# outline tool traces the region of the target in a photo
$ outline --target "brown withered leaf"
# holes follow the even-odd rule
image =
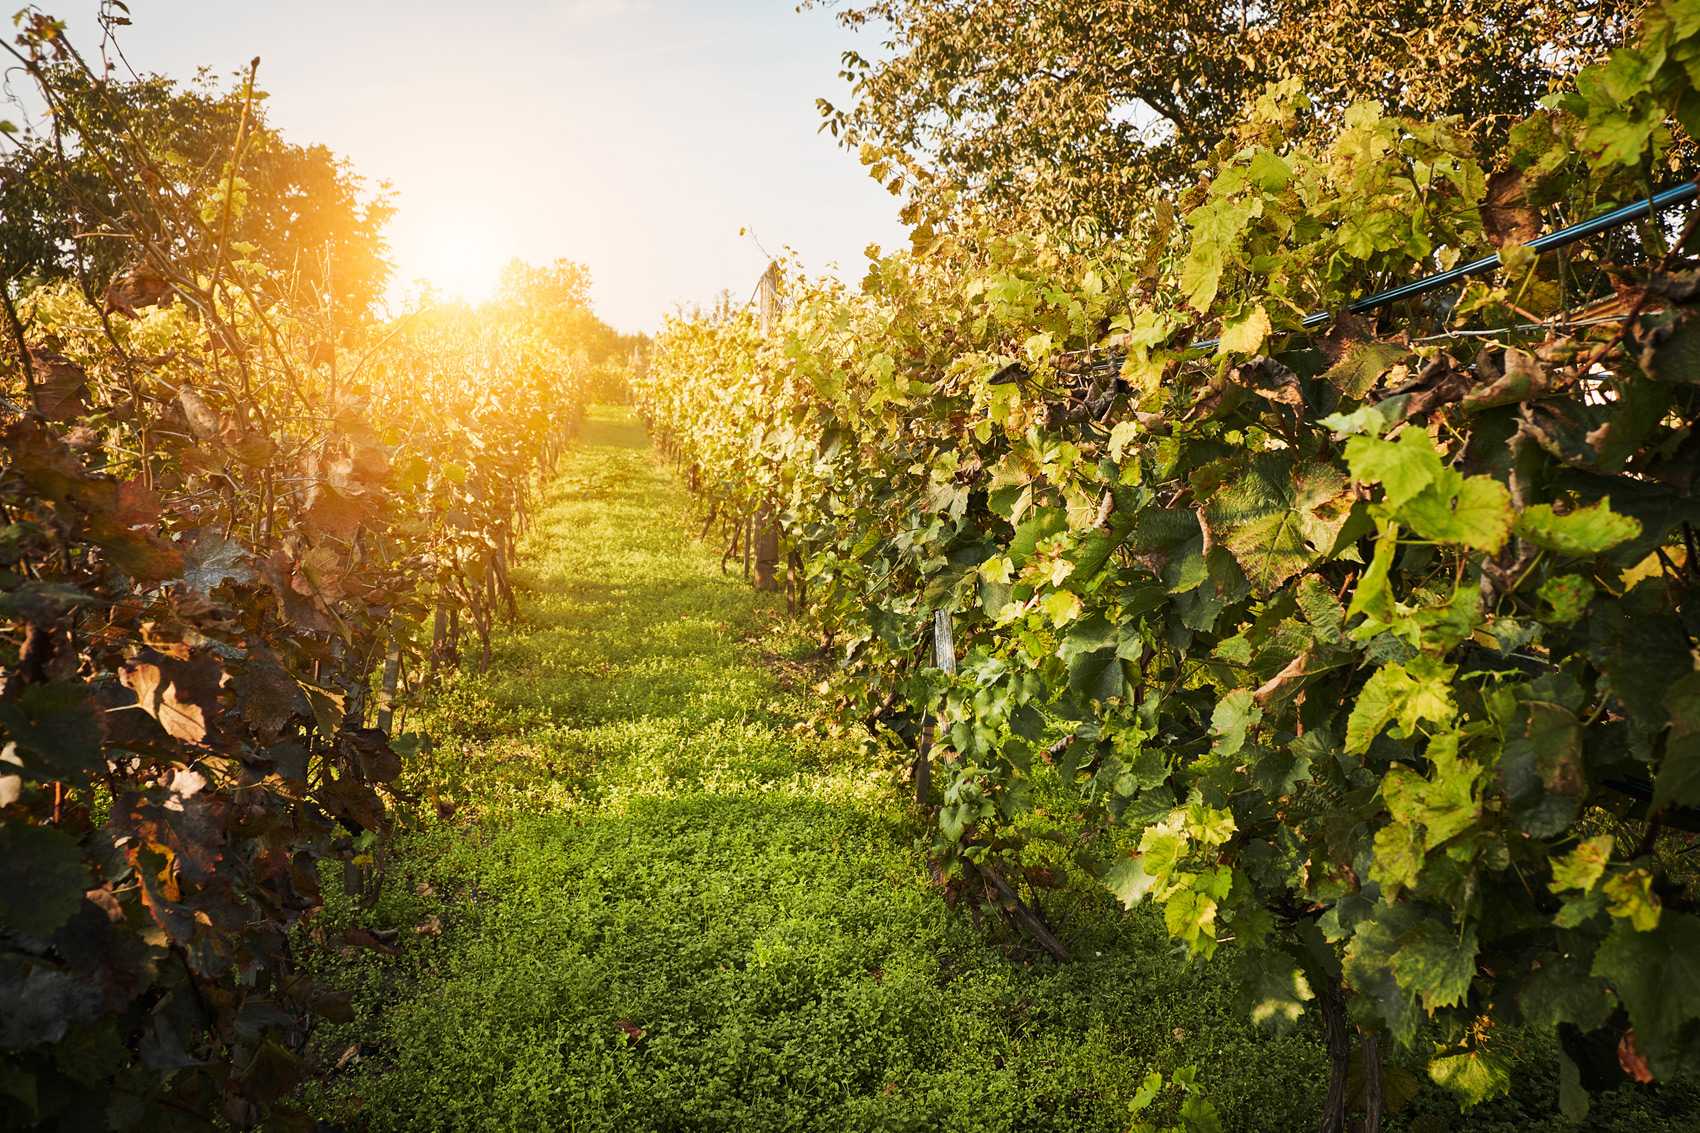
[[[222,795],[200,792],[187,797],[170,791],[129,792],[121,797],[115,811],[114,823],[137,841],[139,848],[151,849],[166,856],[178,878],[192,885],[204,885],[216,877],[225,842],[224,818],[229,803]],[[182,900],[181,893],[168,897],[173,901]]]
[[[1670,303],[1684,305],[1695,302],[1700,296],[1700,268],[1667,272],[1655,272],[1644,283],[1645,291]]]
[[[1425,365],[1415,378],[1388,391],[1389,396],[1404,394],[1407,398],[1402,410],[1403,418],[1408,419],[1425,414],[1436,408],[1460,401],[1465,397],[1471,385],[1471,377],[1467,371],[1456,367],[1449,355],[1441,354]]]
[[[1485,409],[1539,398],[1550,392],[1552,385],[1550,375],[1533,355],[1513,347],[1505,350],[1502,374],[1488,383],[1472,389],[1463,399],[1463,407],[1466,412],[1475,412]]]
[[[219,709],[224,672],[218,660],[206,652],[188,661],[173,659],[151,650],[119,669],[119,680],[134,692],[141,707],[156,719],[168,734],[184,742],[200,743],[205,740]]]
[[[385,732],[374,728],[347,728],[338,735],[338,748],[365,780],[376,782],[390,782],[400,775],[402,768],[401,758],[391,747]]]
[[[371,503],[360,480],[354,459],[346,456],[315,457],[308,461],[307,474],[311,482],[307,498],[306,516],[309,523],[321,531],[343,540],[350,540],[371,512]]]
[[[1484,233],[1496,248],[1509,244],[1525,244],[1540,234],[1539,213],[1527,203],[1524,180],[1520,170],[1509,168],[1488,177],[1485,196],[1480,208]]]
[[[297,680],[297,683],[307,700],[318,730],[323,737],[335,736],[341,726],[346,710],[346,697],[344,693]]]
[[[1529,401],[1522,404],[1519,413],[1522,431],[1558,462],[1574,467],[1590,467],[1598,463],[1599,453],[1589,444],[1589,437],[1600,424],[1600,413],[1592,407],[1556,399],[1541,401]]]
[[[356,832],[381,829],[385,818],[383,803],[373,789],[352,776],[346,776],[340,779],[328,782],[319,788],[316,796],[326,812]]]
[[[352,457],[355,475],[369,484],[381,484],[389,476],[391,461],[389,450],[384,446],[376,444],[362,444],[354,447]]]
[[[290,587],[294,592],[303,596],[316,598],[327,606],[335,602],[343,596],[343,582],[347,572],[341,555],[332,547],[321,544],[308,549],[295,561],[290,577]]]
[[[1347,342],[1339,357],[1321,377],[1347,397],[1362,398],[1374,389],[1381,376],[1410,355],[1410,349],[1400,344],[1363,340]]]
[[[287,552],[280,548],[259,563],[260,575],[277,597],[279,615],[297,631],[332,632],[335,624],[321,612],[309,596],[312,592],[310,587],[296,588],[296,565]]]
[[[1230,377],[1267,400],[1302,410],[1305,404],[1298,377],[1290,368],[1271,358],[1260,357],[1235,369]]]
[[[337,539],[350,540],[369,515],[369,505],[363,494],[344,492],[322,482],[314,485],[310,492],[306,518],[313,527]]]
[[[118,486],[115,520],[122,525],[132,528],[150,526],[158,522],[161,505],[159,496],[138,478],[120,482]]]
[[[1621,1037],[1617,1050],[1619,1064],[1624,1073],[1639,1084],[1651,1084],[1655,1079],[1645,1056],[1638,1048],[1635,1030],[1631,1027],[1625,1031]]]
[[[261,1103],[271,1103],[287,1095],[302,1080],[303,1066],[299,1057],[274,1039],[267,1039],[260,1044],[247,1064],[238,1067],[238,1074],[245,1096]]]
[[[207,527],[192,531],[183,541],[180,547],[184,562],[183,582],[190,592],[207,597],[227,580],[241,585],[253,582],[257,577],[246,551],[239,543],[227,538],[215,528]]]
[[[277,445],[271,438],[259,431],[243,429],[228,421],[221,435],[222,444],[241,462],[255,468],[265,467],[277,454]]]
[[[153,533],[134,529],[148,518],[150,495],[136,486],[90,471],[45,421],[27,416],[0,430],[0,439],[11,458],[11,470],[40,496],[60,506],[85,538],[101,547],[113,563],[140,582],[160,582],[177,575],[182,563],[176,551]]]
[[[39,348],[31,348],[29,352],[35,384],[36,405],[40,413],[49,420],[63,422],[75,420],[85,411],[87,403],[87,386],[85,370],[60,353]]]
[[[103,297],[107,313],[120,313],[135,318],[139,310],[161,304],[169,300],[172,294],[172,286],[159,272],[144,263],[133,267],[109,285]]]
[[[23,418],[7,426],[0,438],[11,459],[13,471],[41,496],[54,502],[86,509],[116,503],[115,481],[92,474],[46,423],[38,419]]]
[[[110,676],[105,676],[92,683],[93,696],[107,744],[132,752],[165,752],[173,749],[172,739],[153,716],[141,710],[135,693]]]
[[[236,703],[242,718],[265,744],[275,740],[293,720],[311,715],[311,708],[298,683],[276,659],[262,649],[257,649],[231,674]]]
[[[1370,321],[1346,311],[1336,314],[1327,329],[1314,340],[1331,367],[1340,362],[1350,346],[1372,340],[1372,328]]]
[[[352,1003],[353,989],[336,989],[327,987],[313,986],[309,998],[309,1006],[313,1012],[331,1022],[344,1024],[353,1022],[355,1017]]]
[[[344,946],[354,948],[364,948],[388,956],[397,955],[397,949],[379,938],[370,931],[363,928],[351,928],[344,935]]]
[[[278,774],[288,781],[299,784],[306,784],[310,754],[304,745],[294,740],[285,740],[265,748],[263,758],[274,766]]]
[[[208,784],[205,776],[192,768],[178,768],[173,771],[168,787],[172,794],[182,799],[191,798],[205,790]]]

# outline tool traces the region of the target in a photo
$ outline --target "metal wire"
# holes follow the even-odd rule
[[[1689,182],[1668,188],[1645,198],[1560,229],[1530,241],[1527,247],[1538,253],[1560,248],[1596,234],[1692,200],[1700,193],[1700,184]],[[1501,261],[1496,253],[1353,301],[1345,307],[1346,312],[1358,314],[1433,291],[1500,266]],[[1081,376],[1095,376],[1120,366],[1124,353],[1109,350],[1076,371]],[[1331,312],[1315,312],[1301,320],[1302,328],[1313,329],[1327,323],[1336,316]],[[1219,337],[1199,341],[1190,345],[1190,349],[1213,349],[1221,343]]]

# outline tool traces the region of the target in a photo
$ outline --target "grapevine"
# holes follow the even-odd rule
[[[638,387],[654,432],[719,515],[772,509],[838,660],[838,709],[913,768],[940,861],[1039,931],[1029,878],[1055,856],[1057,798],[1071,809],[1066,854],[1128,905],[1159,904],[1169,933],[1197,957],[1235,949],[1255,1018],[1276,1024],[1318,1010],[1335,1065],[1324,1128],[1343,1129],[1353,1038],[1367,1064],[1410,1048],[1468,1106],[1508,1090],[1504,1037],[1521,1028],[1557,1034],[1561,1109],[1579,1120],[1593,1088],[1692,1076],[1700,1062],[1700,910],[1683,853],[1700,827],[1700,683],[1693,651],[1694,248],[1693,227],[1643,223],[1631,238],[1542,259],[1525,246],[1545,226],[1645,197],[1683,167],[1682,137],[1696,125],[1700,6],[1668,0],[1646,9],[1638,34],[1510,130],[1504,151],[1483,155],[1455,122],[1400,118],[1358,103],[1326,137],[1299,128],[1310,107],[1296,79],[1270,87],[1211,156],[1199,185],[1116,245],[1079,247],[964,208],[955,222],[917,230],[914,249],[875,257],[859,290],[786,271],[784,312],[767,334],[750,310],[670,322]],[[1498,252],[1499,275],[1375,315],[1302,325],[1384,285]],[[952,625],[956,673],[934,663],[937,616]]]

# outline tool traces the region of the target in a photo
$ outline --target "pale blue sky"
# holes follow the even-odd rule
[[[296,142],[321,141],[352,160],[368,178],[393,182],[401,211],[390,229],[401,278],[468,279],[475,294],[508,258],[572,258],[591,267],[600,313],[623,330],[653,329],[677,303],[709,302],[722,287],[747,295],[766,259],[739,227],[748,225],[771,251],[789,243],[817,270],[836,260],[848,278],[860,278],[866,244],[896,245],[904,240],[896,203],[817,127],[816,97],[842,98],[838,54],[849,46],[874,54],[872,37],[841,30],[828,11],[795,12],[795,0],[549,0],[363,2],[359,0],[128,0],[136,23],[122,42],[136,69],[186,77],[202,64],[230,73],[258,53],[271,121]],[[92,51],[91,0],[46,0],[44,8],[71,21],[77,40]]]

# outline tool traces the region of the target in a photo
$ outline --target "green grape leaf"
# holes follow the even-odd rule
[[[1460,1053],[1433,1057],[1428,1064],[1428,1072],[1433,1081],[1452,1092],[1459,1100],[1461,1112],[1490,1099],[1510,1092],[1510,1070],[1508,1062],[1479,1048]]]
[[[1396,896],[1400,889],[1417,887],[1425,859],[1421,829],[1403,822],[1392,822],[1377,831],[1373,840],[1373,859],[1370,875],[1389,898]]]
[[[1568,574],[1549,578],[1540,585],[1537,594],[1551,610],[1549,620],[1560,625],[1568,625],[1580,619],[1585,613],[1597,590],[1593,583],[1580,575]]]
[[[1562,705],[1532,699],[1521,705],[1514,722],[1517,727],[1506,739],[1499,764],[1510,812],[1523,830],[1540,838],[1558,834],[1577,817],[1586,789],[1582,760],[1582,735],[1575,713]]]
[[[1345,456],[1352,478],[1360,482],[1379,484],[1383,487],[1385,505],[1396,510],[1438,482],[1447,471],[1426,433],[1408,427],[1394,442],[1362,434],[1350,437],[1345,445]]]
[[[1165,926],[1170,936],[1186,944],[1193,954],[1208,957],[1215,949],[1215,925],[1218,906],[1217,901],[1208,895],[1189,888],[1183,888],[1173,893],[1165,903],[1164,914]]]
[[[1257,353],[1270,333],[1273,325],[1264,307],[1260,303],[1243,312],[1233,320],[1224,324],[1219,339],[1217,349],[1218,354],[1235,353],[1249,355]]]
[[[1381,375],[1410,355],[1410,349],[1396,344],[1367,341],[1357,341],[1348,346],[1338,360],[1321,377],[1348,398],[1361,398],[1373,389]],[[1333,419],[1325,418],[1322,423],[1342,433],[1372,431],[1378,435],[1390,424],[1375,407],[1365,406],[1336,425]],[[1381,420],[1379,425],[1362,415],[1371,415]],[[1353,427],[1345,427],[1345,422],[1350,422]]]
[[[1292,1027],[1302,1019],[1306,1004],[1314,998],[1314,993],[1303,971],[1291,963],[1280,952],[1248,957],[1240,980],[1251,1002],[1251,1017],[1255,1024],[1282,1030]]]
[[[1553,858],[1551,866],[1553,876],[1549,888],[1556,893],[1574,889],[1590,892],[1605,872],[1614,844],[1613,835],[1603,834],[1583,840],[1570,853]]]
[[[1378,626],[1384,626],[1392,622],[1396,615],[1396,602],[1389,583],[1392,562],[1399,544],[1399,530],[1396,524],[1388,523],[1381,530],[1369,565],[1355,586],[1346,613],[1348,619],[1361,614]]]
[[[1656,811],[1670,805],[1700,806],[1700,671],[1689,671],[1673,682],[1663,698],[1671,720],[1671,730],[1654,784],[1653,806]]]
[[[1107,648],[1095,652],[1075,654],[1068,662],[1068,682],[1070,691],[1083,702],[1106,701],[1123,695],[1126,683],[1122,662],[1114,649]]]
[[[1476,791],[1481,772],[1475,764],[1458,756],[1458,737],[1454,732],[1435,736],[1427,748],[1431,774],[1426,778],[1407,767],[1395,763],[1383,778],[1381,790],[1390,814],[1398,821],[1423,828],[1423,850],[1435,848],[1473,825],[1481,813]]]
[[[1449,724],[1457,712],[1451,690],[1451,679],[1457,668],[1426,656],[1418,656],[1406,664],[1389,663],[1373,674],[1360,692],[1347,722],[1346,750],[1350,755],[1367,751],[1373,739],[1391,724],[1397,736],[1410,736],[1422,721],[1443,725]]]
[[[1131,856],[1118,861],[1104,876],[1103,883],[1128,910],[1144,900],[1160,882],[1160,878],[1146,871],[1143,858],[1139,856]]]
[[[1640,1046],[1658,1076],[1664,1077],[1681,1062],[1696,1021],[1700,1019],[1700,918],[1688,914],[1668,912],[1653,931],[1643,932],[1620,920],[1595,954],[1592,973],[1609,981],[1628,1013]]]
[[[53,681],[25,686],[15,699],[0,702],[0,725],[16,744],[21,764],[27,776],[43,781],[59,779],[76,782],[103,766],[101,725],[84,684],[74,681]]]
[[[1233,555],[1257,593],[1267,593],[1311,565],[1331,549],[1350,512],[1353,501],[1348,480],[1330,465],[1318,463],[1296,465],[1278,453],[1259,453],[1238,469],[1212,496],[1204,514],[1211,530]]]
[[[1607,498],[1592,506],[1578,508],[1560,516],[1548,504],[1532,505],[1517,516],[1516,525],[1518,535],[1544,549],[1572,557],[1593,557],[1640,535],[1642,529],[1639,520],[1612,512]]]
[[[1585,1120],[1591,1106],[1591,1096],[1582,1083],[1580,1070],[1568,1054],[1561,1047],[1558,1053],[1559,1063],[1559,1108],[1563,1117],[1573,1124],[1579,1124]]]
[[[1426,919],[1402,936],[1392,960],[1394,974],[1401,988],[1420,996],[1425,1011],[1432,1016],[1437,1009],[1464,1005],[1475,971],[1475,959],[1478,947],[1475,927],[1469,924],[1461,933],[1436,920]]]
[[[1643,351],[1642,364],[1650,375],[1663,383],[1700,383],[1700,318],[1691,315],[1666,328],[1660,328],[1652,338],[1652,343]]]
[[[1605,982],[1589,972],[1587,960],[1576,955],[1555,955],[1543,956],[1539,965],[1518,985],[1517,1002],[1525,1020],[1539,1030],[1550,1030],[1563,1023],[1571,1023],[1588,1032],[1604,1025],[1615,1008],[1616,1002]]]
[[[1494,478],[1483,476],[1464,477],[1447,468],[1434,482],[1398,508],[1397,515],[1419,535],[1438,542],[1455,543],[1494,553],[1502,547],[1511,530],[1513,518],[1509,491]]]
[[[1384,1025],[1390,1037],[1397,1043],[1408,1045],[1414,1038],[1421,1021],[1414,997],[1399,985],[1393,974],[1392,961],[1401,937],[1413,924],[1415,917],[1408,903],[1390,904],[1384,902],[1374,906],[1373,915],[1357,920],[1342,961],[1342,971],[1346,984],[1361,997],[1364,1004]]]
[[[56,828],[8,822],[0,825],[0,901],[0,925],[23,935],[46,939],[76,913],[92,880],[76,840]]]
[[[1225,757],[1235,755],[1244,747],[1249,730],[1262,720],[1262,711],[1254,701],[1252,691],[1245,689],[1236,689],[1219,699],[1212,714],[1211,731],[1217,738],[1216,750]]]

